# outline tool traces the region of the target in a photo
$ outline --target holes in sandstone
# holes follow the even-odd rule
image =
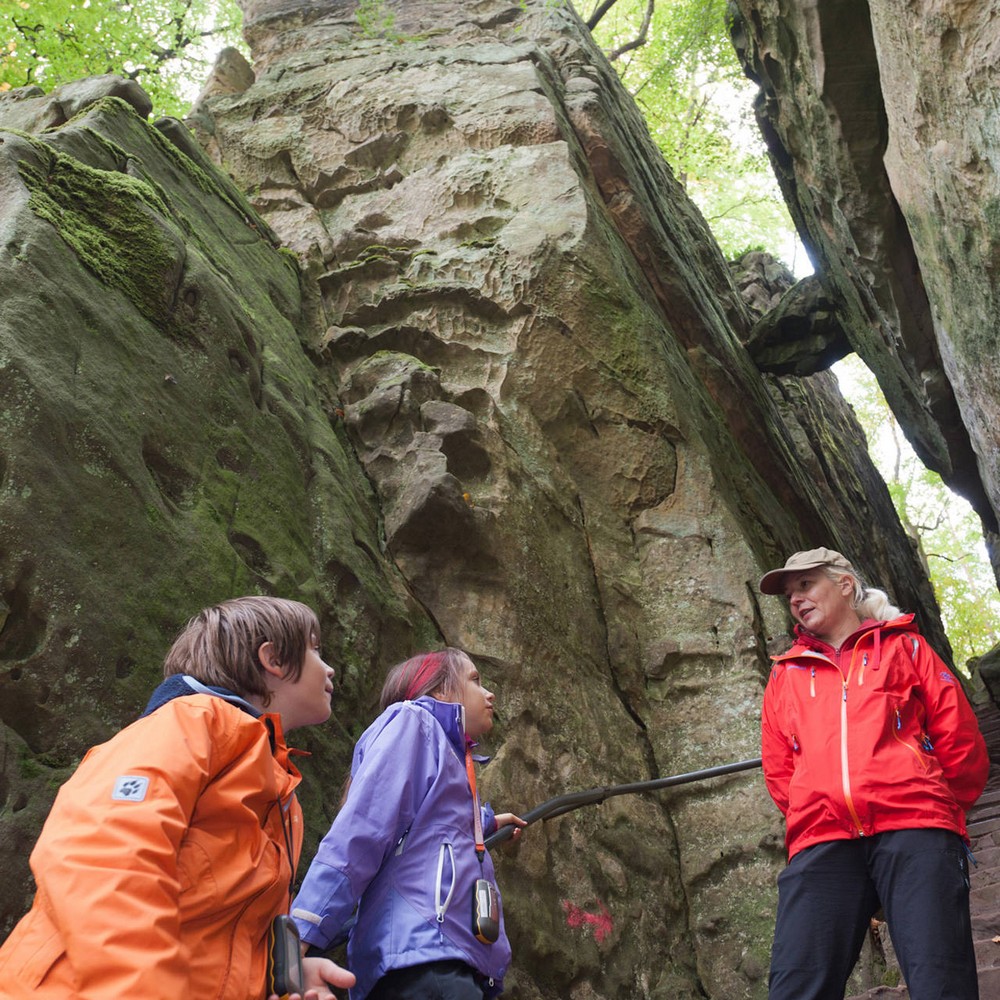
[[[137,662],[131,657],[127,655],[122,655],[118,657],[115,666],[115,674],[116,678],[122,680],[128,678],[133,672]]]
[[[357,595],[363,592],[358,577],[343,564],[334,560],[327,563],[327,574],[336,580],[335,592],[339,606],[346,606],[349,602],[357,600]]]
[[[473,434],[460,433],[448,435],[442,440],[441,449],[446,458],[448,471],[460,480],[482,478],[488,474],[492,466],[490,456]]]
[[[248,467],[247,463],[234,449],[227,446],[223,446],[216,451],[216,460],[221,468],[240,474],[247,472]]]
[[[243,562],[259,577],[266,577],[271,571],[271,566],[269,558],[260,543],[249,535],[237,532],[231,532],[228,537],[231,545]]]
[[[172,460],[167,451],[167,446],[153,439],[148,438],[143,441],[142,450],[142,459],[161,494],[175,505],[181,505],[193,488],[194,479],[190,472]]]
[[[43,645],[47,622],[46,616],[33,600],[34,595],[30,582],[34,567],[22,568],[21,574],[11,590],[2,595],[0,602],[0,611],[4,612],[0,632],[0,661],[23,661],[35,654]],[[9,675],[15,681],[21,678],[21,667],[13,667]]]
[[[262,365],[257,344],[249,333],[243,330],[243,337],[247,350],[247,354],[232,347],[227,353],[230,367],[233,374],[247,377],[251,397],[255,405],[260,407],[262,400]]]
[[[230,366],[234,372],[245,375],[249,373],[251,365],[248,359],[241,353],[233,349],[229,349],[228,355]]]
[[[784,67],[776,60],[772,56],[765,54],[763,59],[763,63],[766,74],[775,92],[780,93],[784,93],[785,79],[785,74]]]

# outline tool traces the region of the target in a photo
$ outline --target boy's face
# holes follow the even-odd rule
[[[301,674],[295,682],[284,677],[273,684],[273,698],[268,710],[280,712],[282,719],[282,727],[285,732],[302,726],[319,724],[327,721],[331,713],[334,669],[324,662],[316,636],[310,636]]]
[[[489,732],[493,725],[493,706],[495,695],[483,686],[478,670],[469,658],[465,657],[463,661],[463,683],[458,700],[464,706],[466,735],[474,740]]]

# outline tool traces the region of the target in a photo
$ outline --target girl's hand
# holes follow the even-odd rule
[[[510,825],[515,827],[512,834],[511,840],[517,841],[521,835],[521,829],[527,825],[526,821],[511,813],[496,814],[494,818],[497,830],[501,829],[502,827]]]
[[[355,984],[356,978],[352,973],[328,959],[319,957],[308,957],[303,959],[304,984],[305,988],[303,995],[291,994],[287,1000],[335,1000],[335,994],[331,991],[332,986],[348,988]],[[271,995],[268,1000],[280,1000],[276,995]]]

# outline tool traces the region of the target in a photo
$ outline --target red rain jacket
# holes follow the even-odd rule
[[[915,629],[912,614],[886,622],[867,621],[837,650],[800,629],[793,649],[776,657],[765,692],[762,713],[762,758],[767,789],[786,818],[786,842],[789,858],[814,843],[867,836],[896,829],[944,828],[967,838],[965,814],[984,789],[989,766],[985,743],[961,684]]]

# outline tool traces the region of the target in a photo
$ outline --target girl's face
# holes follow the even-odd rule
[[[792,615],[796,621],[811,633],[821,639],[836,644],[843,640],[860,625],[860,620],[852,605],[854,585],[851,577],[847,575],[833,581],[822,568],[800,572],[788,577],[785,588]]]
[[[488,733],[492,727],[495,695],[483,686],[478,670],[472,661],[467,657],[463,657],[461,668],[462,684],[455,700],[464,706],[466,735],[474,740]]]

